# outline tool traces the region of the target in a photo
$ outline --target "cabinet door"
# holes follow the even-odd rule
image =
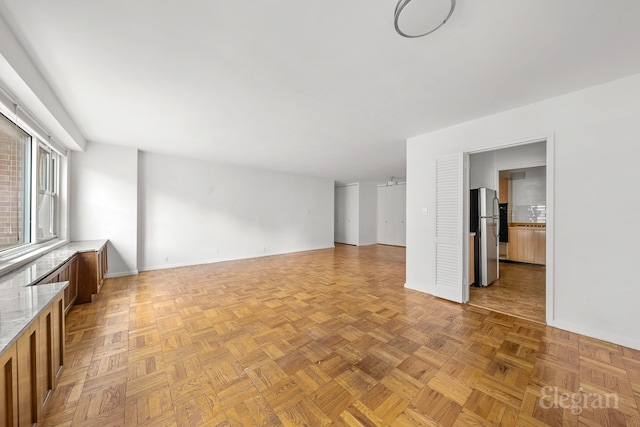
[[[54,323],[52,307],[50,306],[42,312],[38,319],[39,325],[39,344],[37,353],[38,371],[38,404],[40,413],[43,413],[54,386],[54,366],[53,357],[54,353],[53,349],[54,343]]]
[[[100,280],[100,285],[101,287],[103,283],[108,271],[108,246],[106,243],[100,250],[101,270],[100,268],[101,273]]]
[[[509,227],[509,236],[508,257],[510,260],[522,262],[532,263],[534,258],[533,255],[534,251],[533,244],[533,230],[525,228],[515,227]]]
[[[77,283],[78,289],[77,302],[81,304],[93,302],[94,295],[98,293],[99,289],[97,281],[98,276],[97,271],[98,264],[97,261],[97,252],[85,252],[77,255]]]
[[[16,346],[11,344],[0,357],[0,426],[18,427],[18,418],[17,369],[17,363]]]
[[[78,292],[77,265],[77,256],[74,256],[69,262],[68,270],[69,282],[69,286],[65,290],[65,298],[64,302],[65,308],[65,313],[69,310],[76,300]]]
[[[509,201],[508,195],[509,189],[509,183],[510,183],[509,179],[504,178],[500,178],[499,181],[499,202],[502,203],[508,203]]]
[[[65,305],[61,294],[52,304],[53,328],[53,333],[52,354],[53,358],[52,362],[54,378],[54,388],[57,386],[59,378],[61,376],[64,364],[65,340]]]
[[[533,232],[534,236],[533,240],[534,248],[534,258],[533,262],[537,264],[546,265],[546,230],[534,230]]]
[[[39,345],[38,322],[34,321],[23,333],[16,341],[17,362],[18,394],[18,414],[20,426],[30,426],[34,424],[38,421],[39,409],[38,386],[38,358],[37,354]]]

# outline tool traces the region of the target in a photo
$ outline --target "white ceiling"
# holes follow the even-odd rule
[[[0,11],[88,141],[132,146],[148,151],[346,181],[378,179],[405,175],[405,138],[640,72],[640,1],[631,0],[459,0],[451,20],[434,34],[420,39],[402,39],[392,28],[396,0],[255,0],[233,1],[207,0],[0,0]]]

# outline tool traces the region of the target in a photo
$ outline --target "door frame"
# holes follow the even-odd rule
[[[513,164],[513,169],[523,167],[546,166],[546,260],[545,279],[546,301],[546,324],[552,324],[555,318],[554,291],[555,287],[554,276],[554,246],[555,234],[554,205],[555,199],[554,195],[555,161],[555,133],[550,133],[538,137],[530,138],[499,144],[479,150],[464,152],[463,188],[463,233],[462,241],[464,270],[463,279],[463,299],[464,303],[469,303],[469,286],[468,281],[469,261],[469,222],[470,218],[468,197],[464,197],[464,195],[468,195],[470,190],[469,155],[483,152],[496,151],[502,149],[542,142],[546,142],[546,153],[544,165],[539,162],[533,162]],[[499,176],[496,168],[494,175],[495,184]]]

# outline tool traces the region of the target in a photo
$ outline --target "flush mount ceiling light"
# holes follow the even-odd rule
[[[394,14],[394,25],[396,30],[401,36],[409,38],[418,38],[429,34],[435,31],[447,22],[455,8],[456,0],[399,0],[396,6]]]

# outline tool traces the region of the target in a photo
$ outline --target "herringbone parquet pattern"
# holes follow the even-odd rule
[[[317,426],[522,425],[640,426],[640,352],[474,307],[454,304],[403,288],[405,249],[381,246],[360,247],[340,246],[334,249],[150,272],[107,280],[95,303],[73,307],[67,318],[67,364],[44,425],[103,426],[250,426],[254,425]],[[566,398],[612,395],[618,398],[605,404],[568,404]],[[544,387],[556,387],[556,397]]]

